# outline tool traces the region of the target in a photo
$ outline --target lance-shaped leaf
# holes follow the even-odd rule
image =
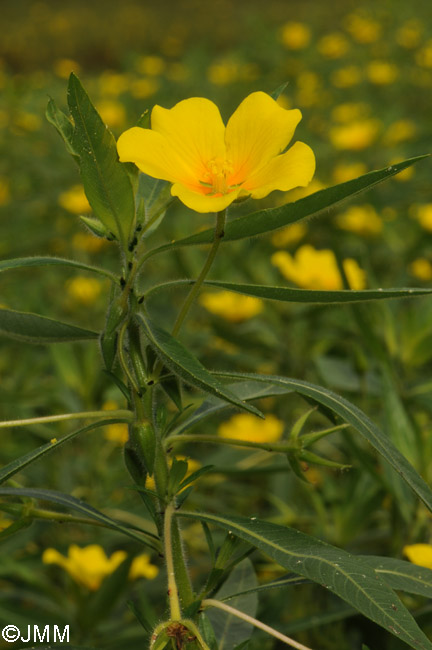
[[[432,599],[432,570],[428,568],[416,565],[404,560],[387,557],[373,556],[366,556],[361,556],[391,588],[423,596]]]
[[[238,293],[275,301],[322,304],[338,304],[360,302],[421,296],[431,294],[432,288],[385,288],[362,290],[308,290],[296,288],[259,285],[245,284],[206,280],[204,284]],[[194,284],[195,280],[182,279],[157,285],[149,289],[146,293],[146,298],[161,291]]]
[[[80,269],[106,276],[114,281],[117,281],[117,276],[104,268],[97,267],[73,260],[43,256],[45,257],[32,257],[9,259],[0,261],[0,272],[21,268],[45,266],[62,266]]]
[[[73,149],[78,153],[81,174],[86,195],[94,212],[101,221],[122,243],[126,246],[135,215],[134,200],[132,186],[126,170],[118,160],[115,138],[103,122],[77,77],[72,73],[69,80],[68,91],[68,104],[75,126],[72,142]]]
[[[388,437],[356,406],[340,396],[320,386],[307,382],[280,376],[262,375],[255,375],[251,373],[222,372],[214,374],[235,379],[244,379],[261,381],[265,383],[272,383],[290,388],[322,405],[338,415],[345,421],[350,424],[367,440],[400,475],[432,512],[432,491],[426,483],[407,460],[399,451]]]
[[[170,334],[149,319],[142,315],[138,315],[139,321],[149,341],[166,366],[187,383],[230,403],[257,415],[261,415],[259,410],[240,399],[227,387],[210,373],[192,353]]]
[[[6,309],[0,309],[0,334],[28,343],[39,344],[94,339],[98,337],[98,333],[70,324],[59,321],[32,313],[22,312]]]
[[[74,127],[71,121],[56,105],[53,99],[50,97],[46,111],[46,118],[56,129],[64,141],[67,150],[74,158],[78,163],[79,157],[73,146],[73,139]]]
[[[51,442],[46,443],[12,461],[0,469],[0,484],[8,480],[14,475],[43,456],[57,448],[80,434],[99,427],[126,421],[125,419],[113,418],[107,419],[105,418],[69,433],[59,439],[54,438]]]
[[[417,650],[432,650],[432,644],[420,629],[412,616],[393,591],[361,557],[357,557],[292,528],[271,523],[252,518],[182,512],[177,512],[177,516],[184,516],[214,524],[230,531],[235,535],[251,544],[273,559],[282,566],[320,584],[347,602],[360,612]]]
[[[428,154],[406,160],[380,170],[370,172],[360,177],[332,187],[324,189],[297,201],[278,207],[261,210],[227,222],[222,243],[260,235],[293,223],[310,216],[317,215],[331,208],[347,198],[354,196],[382,182],[428,156]],[[148,256],[183,246],[212,243],[214,239],[214,229],[206,229],[196,234],[157,248],[149,252]]]
[[[227,386],[228,389],[236,395],[241,400],[250,400],[276,396],[292,392],[291,389],[275,386],[271,384],[267,386],[253,382],[236,382]],[[184,431],[188,430],[198,422],[229,406],[226,401],[210,395],[193,413],[170,430],[170,435],[176,435]]]
[[[61,492],[52,490],[35,488],[22,488],[0,487],[0,496],[21,498],[26,497],[56,503],[66,508],[72,509],[89,518],[97,521],[109,528],[116,530],[141,543],[146,544],[159,551],[157,544],[157,537],[148,531],[139,531],[143,534],[138,534],[134,529],[124,526],[81,500]]]

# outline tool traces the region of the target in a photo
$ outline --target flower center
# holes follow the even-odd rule
[[[227,179],[233,172],[233,166],[231,161],[223,158],[214,158],[208,162],[206,166],[207,170],[204,176],[204,180],[200,181],[201,184],[206,187],[211,188],[210,194],[227,194],[233,188],[228,184]]]

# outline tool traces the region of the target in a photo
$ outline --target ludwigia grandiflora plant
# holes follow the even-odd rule
[[[256,626],[295,649],[306,647],[229,603],[236,594],[236,570],[252,549],[257,549],[290,572],[278,586],[287,588],[305,580],[318,583],[413,648],[427,650],[432,645],[393,589],[432,596],[432,572],[395,559],[353,555],[293,528],[229,513],[188,510],[187,499],[195,482],[209,470],[207,466],[189,474],[187,461],[175,457],[176,446],[184,441],[239,446],[287,456],[287,470],[302,476],[302,461],[338,466],[310,449],[320,439],[348,426],[369,442],[428,508],[432,509],[432,491],[385,434],[356,405],[320,386],[289,377],[207,369],[179,339],[180,330],[203,285],[270,300],[309,303],[359,303],[427,294],[429,289],[342,290],[320,291],[209,280],[208,274],[216,255],[229,255],[229,242],[261,235],[324,211],[347,198],[380,183],[425,157],[420,156],[316,193],[284,206],[256,211],[231,219],[229,212],[232,203],[266,196],[275,189],[286,191],[309,183],[315,171],[315,157],[310,147],[298,141],[284,152],[301,117],[300,111],[280,108],[274,96],[259,92],[247,96],[224,126],[217,107],[207,99],[189,98],[167,110],[156,105],[150,116],[145,112],[137,125],[121,135],[117,145],[77,78],[71,74],[68,91],[70,118],[49,101],[47,116],[61,136],[80,170],[85,191],[95,216],[84,221],[95,236],[108,238],[118,244],[119,264],[117,273],[71,260],[44,256],[0,261],[0,272],[28,266],[57,265],[81,269],[110,278],[111,290],[104,331],[96,332],[39,315],[0,309],[0,328],[4,334],[29,342],[50,343],[89,339],[89,345],[99,345],[106,373],[127,398],[128,409],[69,413],[0,423],[1,428],[79,419],[86,425],[15,460],[0,470],[1,481],[6,484],[16,473],[79,434],[114,423],[128,423],[129,437],[124,449],[125,465],[140,496],[148,525],[145,529],[120,523],[72,496],[51,490],[17,487],[12,483],[0,490],[28,518],[62,519],[60,513],[36,507],[39,500],[60,505],[100,524],[114,529],[163,555],[166,568],[168,603],[165,618],[148,632],[151,649],[196,647],[217,650],[220,632],[211,625],[206,612],[217,609],[248,624],[229,647],[245,643]],[[334,418],[329,428],[304,435],[300,420],[282,441],[266,443],[190,432],[193,426],[229,406],[263,418],[253,402],[261,397],[296,392]],[[210,247],[199,277],[160,283],[155,276],[144,292],[140,280],[150,258],[195,245]],[[198,213],[215,213],[215,227],[202,231],[197,220],[183,239],[151,247],[151,236],[176,199]],[[213,568],[199,587],[191,582],[179,523],[184,518],[203,523]],[[186,295],[173,326],[152,316],[152,297],[174,288]],[[216,550],[212,532],[215,527],[226,531],[225,542]],[[183,386],[195,392],[194,407],[184,397]],[[245,552],[233,554],[241,540]]]

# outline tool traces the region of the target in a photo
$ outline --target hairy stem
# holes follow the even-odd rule
[[[175,574],[173,553],[172,536],[172,523],[174,511],[174,504],[172,502],[166,507],[164,521],[164,544],[166,565],[167,569],[168,585],[168,592],[170,608],[170,615],[172,620],[177,621],[181,620],[181,610],[179,597]]]

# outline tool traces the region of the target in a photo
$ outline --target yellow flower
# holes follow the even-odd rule
[[[397,30],[396,35],[396,40],[399,45],[407,49],[411,49],[417,47],[419,43],[422,32],[421,24],[418,20],[414,19],[409,21],[405,23]]]
[[[151,564],[149,555],[144,553],[134,558],[130,568],[129,579],[134,580],[142,577],[150,580],[155,578],[159,574],[159,569],[156,565]]]
[[[360,162],[358,163],[343,163],[337,164],[333,170],[333,178],[335,183],[339,184],[351,180],[360,176],[367,172],[367,168],[365,164]]]
[[[109,558],[101,546],[94,544],[81,548],[74,544],[69,546],[67,558],[51,547],[44,551],[42,558],[43,564],[57,564],[67,571],[74,581],[93,591],[97,590],[105,578],[116,570],[119,565],[126,559],[127,555],[125,551],[116,551]],[[134,558],[130,568],[129,579],[134,580],[140,577],[152,579],[157,576],[159,569],[150,563],[150,557],[145,553]]]
[[[432,264],[428,259],[424,258],[417,258],[410,264],[409,269],[412,275],[413,275],[418,279],[424,281],[428,281],[432,279]]]
[[[375,60],[369,63],[367,67],[367,75],[370,82],[376,85],[388,85],[394,82],[398,76],[398,69],[396,65],[387,61]]]
[[[60,194],[58,201],[61,207],[74,214],[91,213],[91,208],[87,200],[83,187],[80,185],[74,185],[66,191]]]
[[[385,133],[383,138],[383,142],[388,145],[394,145],[411,139],[415,136],[416,132],[416,126],[414,122],[410,120],[406,119],[401,119],[394,122],[390,125]]]
[[[317,44],[317,48],[321,55],[329,59],[338,59],[346,54],[350,46],[346,37],[341,32],[334,32],[324,35]]]
[[[272,264],[277,267],[285,278],[306,289],[325,290],[339,290],[343,288],[343,284],[334,253],[329,249],[317,250],[309,245],[303,245],[296,252],[294,257],[284,251],[279,251],[273,254],[271,260]],[[364,288],[366,283],[364,271],[360,268],[355,260],[347,258],[343,262],[344,269],[351,289],[360,290]]]
[[[304,237],[307,232],[307,225],[300,223],[294,223],[283,228],[277,231],[271,236],[271,241],[274,247],[281,248],[297,242]]]
[[[145,75],[153,76],[157,76],[162,74],[165,68],[165,61],[161,57],[157,56],[142,56],[138,61],[136,66],[139,73]]]
[[[176,460],[185,460],[188,464],[188,468],[185,477],[187,477],[202,467],[200,462],[185,456],[181,455],[176,455]],[[153,477],[147,476],[146,481],[146,488],[153,490],[156,488],[155,481]],[[174,459],[170,459],[169,464],[171,466]]]
[[[432,202],[427,204],[423,204],[415,206],[414,213],[420,224],[425,230],[432,231]]]
[[[118,443],[120,446],[126,443],[129,437],[127,424],[123,423],[117,423],[115,424],[107,425],[104,429],[104,437],[108,440]],[[108,411],[112,410],[116,410],[120,407],[114,400],[109,400],[103,404],[102,409]]]
[[[337,122],[343,123],[352,122],[350,121],[361,119],[366,117],[370,111],[370,107],[366,103],[358,102],[348,102],[337,105],[332,111],[331,115],[333,120]]]
[[[419,66],[428,68],[432,68],[432,40],[429,40],[416,54],[416,62]]]
[[[297,22],[286,22],[282,28],[281,37],[282,42],[288,49],[295,50],[304,49],[310,42],[311,35],[309,27],[303,23]]]
[[[372,118],[365,120],[358,120],[348,124],[331,128],[329,134],[332,145],[337,149],[344,150],[358,150],[365,149],[373,143],[377,136],[380,124],[378,120]]]
[[[355,41],[364,44],[370,44],[379,40],[381,32],[381,27],[379,23],[365,16],[357,14],[351,14],[345,18],[345,26]]]
[[[231,438],[256,442],[275,442],[279,440],[284,430],[284,423],[273,415],[266,414],[265,421],[252,414],[246,413],[240,413],[233,416],[227,421],[222,423],[218,428],[218,434],[224,438]]]
[[[412,545],[408,545],[403,548],[403,553],[405,554],[409,561],[417,565],[432,569],[432,544],[414,544]]]
[[[159,88],[159,82],[153,78],[145,78],[141,79],[138,79],[132,82],[130,86],[130,90],[133,97],[140,99],[146,98],[156,93]]]
[[[237,63],[233,61],[221,61],[221,62],[210,65],[207,71],[207,75],[210,82],[216,85],[225,85],[230,84],[238,80],[239,74],[239,67]]]
[[[0,206],[8,203],[10,199],[10,187],[9,182],[5,177],[4,179],[0,177]]]
[[[334,86],[338,88],[348,88],[353,86],[357,84],[361,81],[362,77],[362,72],[360,68],[353,65],[351,65],[334,71],[331,76],[331,81]]]
[[[117,96],[125,92],[128,88],[128,80],[126,75],[125,75],[110,71],[104,71],[98,80],[99,89],[102,96],[108,95],[113,96]]]
[[[351,206],[342,214],[335,219],[336,224],[341,228],[358,234],[367,236],[379,234],[382,230],[382,222],[372,205],[362,205],[360,206]]]
[[[221,211],[241,196],[251,195],[255,199],[263,198],[276,189],[287,191],[295,187],[308,185],[316,168],[313,151],[305,143],[297,142],[287,151],[281,154],[291,139],[301,116],[300,110],[284,110],[268,95],[262,92],[254,92],[245,99],[230,118],[225,128],[217,106],[205,98],[191,98],[180,102],[171,109],[154,106],[151,117],[151,129],[133,127],[122,134],[117,142],[121,162],[134,162],[145,174],[172,182],[171,194],[178,197],[188,207],[201,213]]]
[[[95,302],[101,293],[102,287],[100,281],[94,278],[89,278],[82,276],[77,276],[71,279],[66,284],[67,294],[76,301],[84,305],[89,305]]]
[[[108,240],[98,237],[97,237],[92,234],[84,232],[77,232],[72,238],[72,245],[75,249],[84,251],[89,253],[93,253],[98,252],[109,244]]]
[[[48,564],[57,564],[67,571],[74,581],[86,587],[91,590],[97,590],[106,576],[114,572],[117,567],[126,559],[127,555],[125,551],[116,551],[108,558],[104,550],[101,546],[94,544],[81,548],[74,544],[69,546],[67,558],[54,549],[50,547],[44,551],[42,558],[43,563]]]
[[[59,77],[63,79],[67,79],[73,70],[77,75],[80,71],[81,67],[75,60],[69,59],[58,59],[54,64],[54,73]]]
[[[231,322],[236,323],[252,318],[263,310],[263,300],[252,296],[246,296],[228,291],[215,292],[215,293],[206,292],[200,295],[200,302],[208,311],[221,317]]]
[[[125,123],[126,113],[123,105],[116,101],[110,100],[104,100],[104,101],[97,103],[96,107],[104,123],[111,127],[120,127]]]

